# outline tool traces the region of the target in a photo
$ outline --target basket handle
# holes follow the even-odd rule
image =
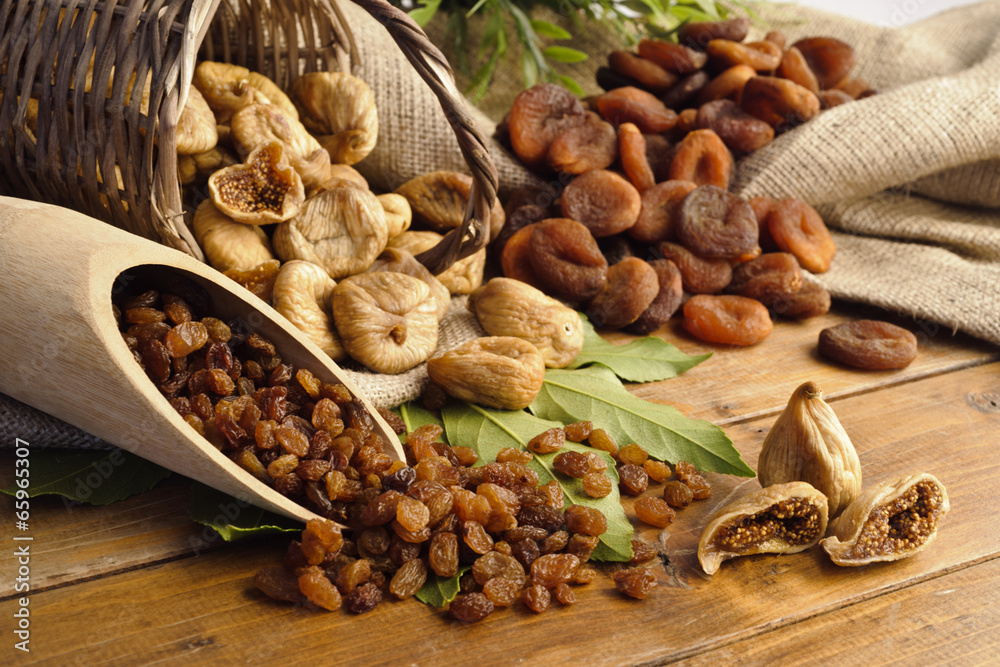
[[[471,171],[473,180],[469,206],[459,227],[450,231],[438,245],[417,255],[416,258],[435,274],[442,272],[456,261],[468,256],[485,246],[489,239],[490,210],[497,198],[498,174],[489,152],[489,142],[476,125],[455,85],[453,72],[444,55],[427,37],[420,27],[406,13],[383,0],[352,0],[385,27],[407,59],[437,97],[455,134],[464,159]]]

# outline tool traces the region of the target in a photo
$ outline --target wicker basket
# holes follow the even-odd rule
[[[185,220],[178,177],[175,138],[176,121],[186,101],[197,59],[208,59],[234,63],[265,74],[285,90],[302,73],[325,70],[348,71],[359,61],[351,33],[334,0],[95,0],[13,0],[0,13],[0,194],[32,199],[69,207],[201,258],[202,254]],[[457,91],[446,59],[409,17],[383,0],[354,0],[385,27],[405,56],[438,97],[472,174],[474,186],[463,225],[418,258],[435,273],[482,247],[488,239],[489,211],[497,192],[497,177],[486,140],[476,128]],[[147,114],[140,109],[140,95],[129,95],[129,80],[143,81],[152,76]],[[101,97],[89,90],[111,92]]]

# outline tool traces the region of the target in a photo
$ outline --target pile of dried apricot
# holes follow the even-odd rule
[[[828,37],[805,38],[785,49],[785,37],[774,31],[763,41],[744,43],[749,21],[740,18],[722,22],[686,24],[677,43],[643,39],[636,53],[613,51],[597,79],[608,92],[582,101],[555,84],[539,84],[519,94],[497,133],[525,165],[552,178],[547,187],[517,191],[506,204],[506,225],[493,244],[504,275],[524,281],[584,310],[597,326],[647,334],[664,324],[683,303],[686,329],[703,340],[722,344],[753,345],[772,331],[771,312],[799,319],[819,315],[829,310],[830,294],[803,278],[801,268],[817,274],[828,270],[837,248],[819,213],[800,199],[759,197],[746,201],[728,191],[735,158],[769,143],[774,136],[846,100],[873,94],[862,80],[848,78],[856,58],[850,45]]]

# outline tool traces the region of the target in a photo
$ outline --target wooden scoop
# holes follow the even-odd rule
[[[276,346],[284,361],[309,370],[323,382],[342,382],[368,410],[393,459],[405,460],[397,437],[366,398],[327,355],[263,301],[221,273],[183,253],[133,235],[79,213],[60,207],[0,196],[0,391],[137,455],[238,498],[277,513],[305,521],[317,515],[274,491],[230,460],[183,420],[136,362],[118,330],[112,311],[112,289],[121,274],[182,275],[199,284],[210,296],[209,314],[224,320],[241,318]]]

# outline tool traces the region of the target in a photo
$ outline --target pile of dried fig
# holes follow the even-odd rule
[[[484,249],[434,277],[413,255],[437,244],[448,230],[461,224],[469,200],[472,178],[456,172],[433,172],[404,183],[393,193],[374,194],[361,174],[351,167],[371,152],[378,137],[378,116],[372,91],[364,81],[349,74],[329,72],[304,74],[285,92],[265,76],[234,65],[203,61],[196,69],[185,110],[177,127],[179,176],[192,211],[193,233],[213,266],[265,299],[338,362],[350,357],[379,373],[399,373],[426,361],[437,347],[438,327],[455,294],[467,294],[481,286],[486,259]],[[505,220],[499,204],[490,214],[496,234]]]
[[[848,78],[855,61],[853,49],[836,38],[804,38],[785,50],[785,37],[773,31],[764,41],[745,43],[749,22],[742,18],[722,22],[686,24],[675,43],[647,39],[639,42],[638,53],[615,51],[597,75],[604,94],[582,100],[558,85],[542,83],[518,94],[496,134],[526,166],[551,179],[547,187],[519,191],[506,203],[508,225],[493,245],[505,275],[535,286],[584,310],[597,326],[645,334],[659,328],[684,304],[684,327],[700,339],[719,344],[752,345],[764,339],[772,329],[771,312],[798,319],[821,315],[829,309],[830,294],[803,278],[801,268],[817,274],[828,270],[837,248],[818,212],[800,199],[759,197],[746,201],[728,191],[735,158],[765,145],[774,137],[830,107],[873,93],[862,80]]]

